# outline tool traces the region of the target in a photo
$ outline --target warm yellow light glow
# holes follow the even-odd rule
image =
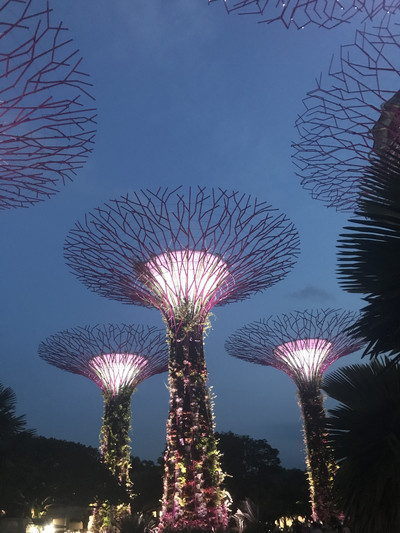
[[[297,518],[287,517],[282,517],[278,519],[275,523],[277,526],[283,529],[286,527],[291,527],[295,522],[296,521],[300,523],[305,524],[306,520],[304,517],[298,516]]]
[[[94,525],[94,516],[95,515],[91,514],[88,521],[88,531],[93,531]]]
[[[26,527],[26,533],[40,533],[40,528],[36,525],[32,524],[28,524]]]

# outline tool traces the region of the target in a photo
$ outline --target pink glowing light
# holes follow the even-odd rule
[[[320,339],[300,339],[284,343],[274,350],[274,355],[279,359],[283,360],[292,372],[300,374],[307,380],[311,380],[323,374],[324,370],[324,363],[328,357],[331,351],[332,343],[326,340]]]
[[[95,381],[102,390],[116,394],[123,388],[128,387],[134,389],[141,380],[141,375],[143,371],[148,364],[148,360],[136,354],[126,354],[112,353],[94,357],[88,363],[97,378]]]
[[[191,306],[195,314],[201,311],[217,294],[219,289],[227,280],[229,276],[229,270],[227,264],[218,256],[203,251],[187,250],[178,250],[164,253],[154,257],[146,263],[147,284],[157,293],[162,301],[167,300],[172,308],[178,308],[184,304]]]

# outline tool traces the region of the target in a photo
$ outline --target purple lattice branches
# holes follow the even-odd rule
[[[225,345],[227,352],[231,355],[252,363],[275,367],[283,371],[291,377],[297,386],[320,379],[329,366],[339,358],[359,350],[362,346],[362,341],[352,338],[346,333],[346,329],[356,321],[358,313],[331,309],[321,309],[319,310],[307,310],[303,312],[296,312],[266,319],[246,325],[230,336]]]
[[[89,92],[91,85],[86,74],[81,71],[81,58],[73,47],[66,28],[60,23],[54,24],[48,0],[6,0],[0,8],[0,209],[29,206],[56,193],[59,186],[72,178],[81,167],[92,150],[95,124],[95,112]]]
[[[399,136],[398,92],[400,85],[400,27],[392,22],[393,17],[387,16],[376,26],[357,30],[354,44],[342,46],[339,61],[333,59],[329,71],[330,88],[326,88],[329,84],[319,81],[316,89],[308,93],[304,101],[305,111],[295,122],[301,140],[293,144],[295,150],[293,158],[304,187],[310,191],[313,197],[323,201],[329,207],[333,206],[342,211],[350,211],[355,209],[362,187],[362,179],[373,148],[378,152],[386,148],[388,142],[395,142]]]
[[[222,0],[226,9],[228,13],[235,12],[241,15],[244,14],[250,14],[261,15],[266,7],[266,0]],[[218,0],[208,0],[208,4],[214,3]]]
[[[111,325],[79,327],[63,331],[51,336],[39,345],[39,354],[42,359],[60,369],[85,376],[98,385],[103,391],[113,394],[117,394],[122,390],[127,390],[133,391],[139,383],[151,376],[168,370],[168,348],[164,331],[158,329],[143,326],[123,325]]]
[[[71,269],[86,286],[104,296],[126,303],[157,307],[168,320],[203,319],[214,305],[221,305],[246,298],[252,293],[267,288],[284,277],[293,266],[298,249],[298,236],[293,226],[284,215],[262,202],[245,195],[220,189],[188,188],[180,187],[174,190],[160,189],[155,192],[143,191],[112,201],[88,214],[83,222],[77,223],[66,238],[65,257]]]
[[[302,29],[311,24],[330,29],[350,20],[354,17],[359,17],[363,20],[370,19],[382,13],[396,13],[400,7],[400,0],[223,0],[228,13],[234,12],[241,15],[250,14],[263,16],[260,22],[270,23],[280,21],[288,28],[292,26]],[[217,0],[209,0],[209,4],[214,2]]]

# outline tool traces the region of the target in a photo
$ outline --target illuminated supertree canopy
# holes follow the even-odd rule
[[[356,321],[358,313],[329,309],[299,311],[266,319],[246,325],[230,336],[225,345],[228,353],[233,356],[252,363],[273,367],[283,371],[293,380],[297,387],[299,403],[302,413],[311,504],[314,518],[327,524],[336,513],[332,496],[333,477],[336,469],[331,452],[326,443],[325,413],[321,391],[321,382],[324,373],[331,364],[340,358],[362,348],[362,341],[351,337],[346,333],[346,329]]]
[[[0,8],[0,209],[29,206],[55,194],[60,185],[72,179],[78,169],[82,167],[93,147],[95,130],[95,111],[89,91],[91,85],[88,77],[81,69],[81,59],[74,48],[67,29],[61,23],[53,21],[53,14],[47,0],[4,0]]]
[[[168,368],[168,349],[164,331],[144,326],[122,325],[110,325],[87,327],[78,327],[60,332],[51,336],[39,345],[39,354],[42,359],[60,369],[85,376],[101,388],[104,400],[104,414],[101,432],[101,458],[125,490],[129,498],[133,497],[132,486],[129,475],[130,469],[130,445],[129,432],[131,424],[131,398],[137,386],[144,380],[158,373],[166,372]],[[130,510],[129,504],[117,506],[105,504],[97,507],[94,514],[96,532],[108,525],[116,525]]]
[[[73,228],[67,238],[65,248],[66,259],[73,272],[90,288],[105,296],[128,303],[154,307],[160,310],[166,323],[170,341],[169,375],[170,409],[168,418],[162,517],[159,528],[181,529],[187,527],[210,530],[226,527],[228,518],[222,483],[223,477],[219,462],[210,395],[207,386],[207,373],[203,343],[203,334],[210,310],[215,306],[244,299],[254,292],[265,289],[283,278],[293,266],[298,248],[297,232],[287,218],[269,206],[246,195],[219,189],[191,188],[185,189],[181,187],[174,190],[160,189],[155,192],[143,191],[123,197],[95,210]]]
[[[258,15],[262,18],[258,22],[271,23],[279,21],[287,28],[293,26],[299,29],[303,29],[310,24],[328,29],[333,28],[343,23],[348,23],[353,17],[357,17],[364,21],[382,13],[396,13],[400,7],[400,0],[222,0],[228,13],[237,13],[241,15]],[[208,0],[209,5],[218,0]]]
[[[380,153],[388,148],[390,142],[398,142],[399,134],[400,38],[399,28],[394,21],[395,17],[387,15],[379,23],[357,30],[354,43],[342,46],[339,58],[333,58],[329,71],[328,80],[319,80],[315,89],[309,92],[304,101],[305,111],[297,118],[296,125],[300,140],[294,143],[293,159],[304,188],[309,190],[313,197],[340,211],[353,211],[356,207],[362,188],[363,175],[373,152]]]

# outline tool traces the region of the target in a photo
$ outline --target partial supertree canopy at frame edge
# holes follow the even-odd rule
[[[159,530],[191,528],[207,531],[226,528],[228,523],[227,505],[222,485],[223,478],[214,430],[212,402],[207,386],[207,372],[204,351],[203,334],[210,310],[215,306],[247,298],[251,293],[265,289],[283,278],[293,266],[298,248],[298,236],[292,224],[273,208],[246,195],[220,189],[180,188],[141,191],[111,202],[87,215],[84,222],[76,224],[67,237],[65,251],[67,262],[73,271],[87,286],[103,295],[127,303],[156,307],[160,310],[165,320],[170,341],[169,375],[170,405],[167,427],[167,448],[165,459],[164,492]]]
[[[354,42],[341,47],[340,57],[333,57],[327,77],[318,79],[316,88],[309,92],[303,101],[305,110],[295,121],[299,140],[293,143],[293,160],[303,187],[311,192],[312,197],[324,202],[327,207],[333,207],[340,211],[354,211],[362,191],[363,176],[373,154],[380,154],[399,138],[399,99],[398,94],[400,83],[400,37],[399,28],[393,15],[386,15],[377,23],[371,23],[356,31]]]
[[[168,368],[168,349],[164,332],[156,328],[141,326],[108,324],[110,325],[78,327],[62,331],[51,336],[39,345],[39,356],[47,362],[63,370],[85,376],[101,388],[104,400],[104,416],[100,434],[101,438],[101,454],[102,460],[125,490],[128,499],[132,499],[133,491],[130,479],[130,444],[129,432],[131,425],[131,398],[137,386],[144,380],[158,373],[166,372]],[[130,504],[124,503],[118,506],[105,504],[96,507],[94,513],[94,531],[100,531],[104,526],[117,525],[130,511]]]
[[[361,340],[350,337],[346,330],[356,321],[358,313],[331,309],[322,309],[295,312],[265,319],[245,325],[229,337],[225,345],[227,352],[231,355],[248,362],[276,368],[285,372],[295,383],[298,389],[298,397],[303,419],[304,436],[306,451],[306,460],[313,517],[327,524],[331,518],[337,515],[332,496],[333,478],[336,469],[331,451],[326,443],[325,413],[321,391],[321,383],[323,375],[329,366],[338,359],[360,349],[363,344]]]
[[[240,15],[258,15],[257,21],[266,24],[280,21],[286,28],[294,26],[298,29],[303,29],[309,25],[314,25],[327,29],[333,28],[343,23],[347,23],[354,18],[362,22],[368,19],[372,20],[376,15],[387,13],[396,14],[400,8],[400,0],[220,0],[224,5],[228,13],[236,13]],[[218,1],[216,0],[208,0],[209,5]]]
[[[91,85],[88,75],[82,71],[82,59],[74,47],[68,31],[60,22],[55,22],[49,0],[3,0],[0,10],[0,209],[30,206],[55,194],[60,186],[71,180],[83,165],[93,148],[94,141],[96,112],[93,106],[93,98],[89,92]]]

